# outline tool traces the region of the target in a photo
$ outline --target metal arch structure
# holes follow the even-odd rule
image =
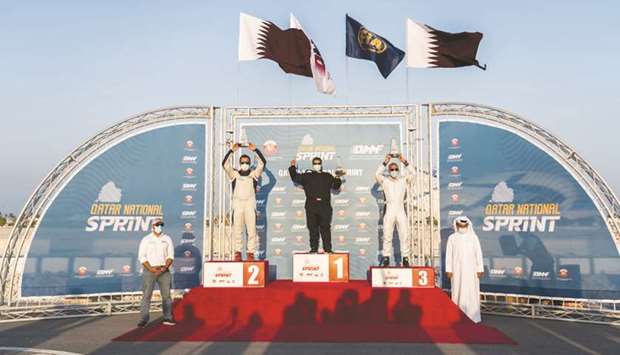
[[[580,181],[584,183],[594,195],[595,202],[601,210],[605,212],[605,220],[612,233],[617,247],[620,242],[620,203],[613,191],[599,173],[572,147],[542,127],[515,114],[492,107],[465,103],[437,103],[430,104],[432,116],[461,116],[479,118],[500,124],[521,132],[535,139],[562,160],[562,164],[572,169],[571,173]]]
[[[167,108],[147,112],[134,116],[96,134],[74,150],[61,161],[42,181],[32,194],[19,215],[10,235],[0,266],[0,305],[12,305],[17,301],[19,281],[25,264],[25,258],[39,218],[65,181],[80,169],[89,158],[106,147],[113,142],[137,130],[172,121],[194,120],[202,118],[211,119],[214,110],[211,106],[188,106],[182,107]]]
[[[561,161],[562,165],[586,188],[599,210],[605,217],[605,221],[613,237],[616,246],[620,251],[620,204],[615,194],[598,172],[572,147],[545,129],[515,114],[492,107],[466,103],[434,103],[428,105],[429,117],[436,118],[443,116],[457,116],[482,120],[513,130],[533,139]],[[620,300],[600,300],[515,294],[481,292],[481,303],[482,311],[487,314],[583,322],[588,323],[620,325]]]

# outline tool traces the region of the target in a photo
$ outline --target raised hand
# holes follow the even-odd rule
[[[290,165],[292,166],[296,166],[296,160],[294,159],[290,161]]]
[[[231,149],[235,152],[239,149],[240,145],[239,143],[234,143]]]
[[[250,143],[249,142],[248,147],[251,151],[255,151],[256,149],[256,145],[252,143]]]

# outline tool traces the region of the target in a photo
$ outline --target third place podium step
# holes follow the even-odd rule
[[[349,253],[335,253],[320,253],[316,254],[306,253],[297,253],[293,255],[293,282],[349,282]]]
[[[435,276],[434,269],[430,267],[371,267],[370,270],[371,284],[373,288],[430,288],[435,287]]]

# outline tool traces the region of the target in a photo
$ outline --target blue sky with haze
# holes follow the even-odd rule
[[[0,89],[1,119],[0,212],[18,212],[39,181],[71,150],[93,134],[136,113],[169,106],[193,104],[216,105],[320,105],[343,104],[398,104],[407,102],[458,101],[491,105],[515,112],[539,124],[571,144],[597,168],[615,191],[620,191],[620,172],[617,166],[619,127],[615,104],[619,103],[617,84],[620,80],[617,62],[620,57],[620,4],[612,1],[388,1],[62,1],[1,1],[0,6]],[[449,69],[409,69],[409,94],[406,90],[406,70],[403,62],[385,81],[371,62],[349,59],[349,78],[345,80],[344,18],[347,13],[404,50],[406,16],[446,31],[480,31],[485,34],[477,57],[490,68],[485,72],[475,68]],[[332,97],[316,93],[312,80],[284,74],[271,60],[237,63],[238,15],[242,11],[287,27],[289,12],[293,12],[318,45],[337,85],[337,95]]]

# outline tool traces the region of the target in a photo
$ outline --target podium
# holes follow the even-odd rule
[[[435,273],[433,268],[429,267],[370,267],[371,286],[374,288],[435,288]]]
[[[293,282],[333,282],[340,283],[349,281],[349,253],[322,253],[318,254],[304,253],[297,253],[293,255]]]
[[[242,261],[238,262],[232,261],[208,261],[204,263],[203,274],[203,287],[236,287],[241,288],[245,287],[256,288],[265,287],[266,281],[266,272],[268,269],[268,261]]]

